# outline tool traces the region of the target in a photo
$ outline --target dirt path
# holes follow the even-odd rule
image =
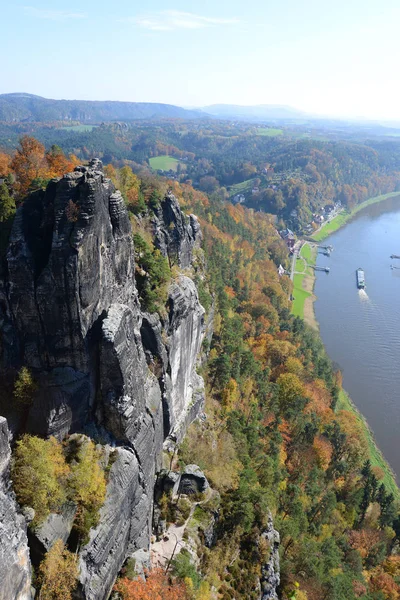
[[[160,541],[151,544],[150,549],[150,559],[152,568],[157,567],[165,568],[172,556],[176,556],[182,548],[187,547],[186,543],[183,539],[184,532],[197,507],[208,502],[212,494],[211,488],[208,488],[203,499],[192,504],[188,517],[183,525],[179,526],[172,524],[170,525]]]
[[[179,526],[172,524],[169,527],[161,540],[151,545],[150,551],[151,567],[159,567],[164,568],[173,555],[178,553],[184,544],[183,539],[183,535],[187,525],[192,516],[197,505],[195,502],[191,508],[188,518],[183,525]]]

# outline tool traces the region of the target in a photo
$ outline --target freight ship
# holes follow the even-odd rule
[[[358,268],[356,272],[357,283],[357,287],[360,289],[364,289],[366,287],[365,280],[365,276],[364,271],[360,268]]]

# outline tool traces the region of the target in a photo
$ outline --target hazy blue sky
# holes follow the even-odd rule
[[[2,2],[0,49],[3,57],[0,81],[0,93],[22,91],[55,98],[100,99],[161,102],[198,106],[214,103],[255,104],[285,104],[316,113],[324,114],[389,118],[400,118],[400,45],[399,40],[400,0],[204,0],[200,2],[177,0],[150,0],[143,2],[123,0],[49,1],[21,3],[17,2]]]

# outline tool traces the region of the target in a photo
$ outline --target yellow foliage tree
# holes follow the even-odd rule
[[[319,465],[325,472],[328,467],[330,463],[333,452],[332,446],[328,439],[322,436],[318,436],[314,438],[313,446],[316,453]]]
[[[71,474],[68,481],[68,485],[72,499],[78,503],[78,513],[75,526],[80,534],[81,538],[85,539],[89,529],[97,524],[98,516],[98,512],[104,502],[106,494],[106,480],[104,471],[100,464],[101,452],[97,450],[95,444],[86,438],[82,438],[78,443],[78,449],[70,466],[71,470]]]
[[[76,556],[64,548],[64,544],[61,540],[57,540],[45,557],[39,568],[39,576],[38,578],[40,586],[39,600],[72,600],[72,593],[75,589],[77,585],[78,575],[78,565]]]
[[[284,373],[278,377],[277,382],[279,386],[279,395],[281,406],[283,409],[287,408],[296,401],[297,397],[303,397],[305,392],[303,384],[297,375],[290,373]]]
[[[65,461],[61,445],[54,437],[44,440],[35,436],[24,435],[17,443],[12,466],[12,479],[15,492],[19,503],[23,505],[32,507],[35,511],[34,524],[40,524],[50,512],[58,509],[66,500],[66,480],[70,472],[69,468]]]
[[[19,372],[16,380],[14,386],[14,397],[18,404],[25,406],[29,406],[31,404],[36,386],[34,382],[31,373],[24,365]]]
[[[231,378],[222,393],[222,401],[227,410],[232,410],[236,408],[240,397],[240,391],[238,386],[237,381]]]

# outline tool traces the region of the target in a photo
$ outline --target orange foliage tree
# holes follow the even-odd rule
[[[78,570],[77,557],[72,553],[65,549],[63,542],[59,538],[51,549],[46,555],[39,567],[39,574],[38,579],[41,587],[39,596],[40,600],[72,600],[72,595],[78,582]]]
[[[16,179],[16,190],[20,198],[23,198],[28,192],[33,181],[39,179],[48,179],[61,176],[65,173],[71,171],[78,163],[78,159],[73,155],[66,157],[60,147],[53,145],[49,151],[46,153],[44,145],[34,138],[29,136],[23,136],[20,140],[19,145],[10,165],[10,169],[15,173]]]
[[[171,581],[169,576],[161,569],[155,569],[146,573],[146,580],[139,578],[135,580],[131,580],[128,578],[120,578],[113,589],[122,595],[123,600],[189,600],[188,590],[183,582]]]
[[[20,139],[19,145],[11,163],[11,169],[15,173],[17,180],[16,188],[20,197],[26,195],[33,180],[40,178],[45,176],[46,170],[45,149],[44,145],[34,138],[29,136],[25,136]]]
[[[68,157],[65,156],[61,148],[57,145],[53,145],[50,150],[46,153],[45,157],[46,161],[46,178],[52,178],[59,177],[73,170],[75,166],[77,166],[79,162],[76,156],[72,155]]]
[[[10,170],[11,157],[8,154],[0,152],[0,177],[6,176],[9,174]]]
[[[398,600],[400,597],[400,587],[396,583],[393,578],[390,574],[384,572],[381,567],[378,567],[373,573],[370,580],[370,585],[371,591],[376,592],[380,592],[386,600]]]

